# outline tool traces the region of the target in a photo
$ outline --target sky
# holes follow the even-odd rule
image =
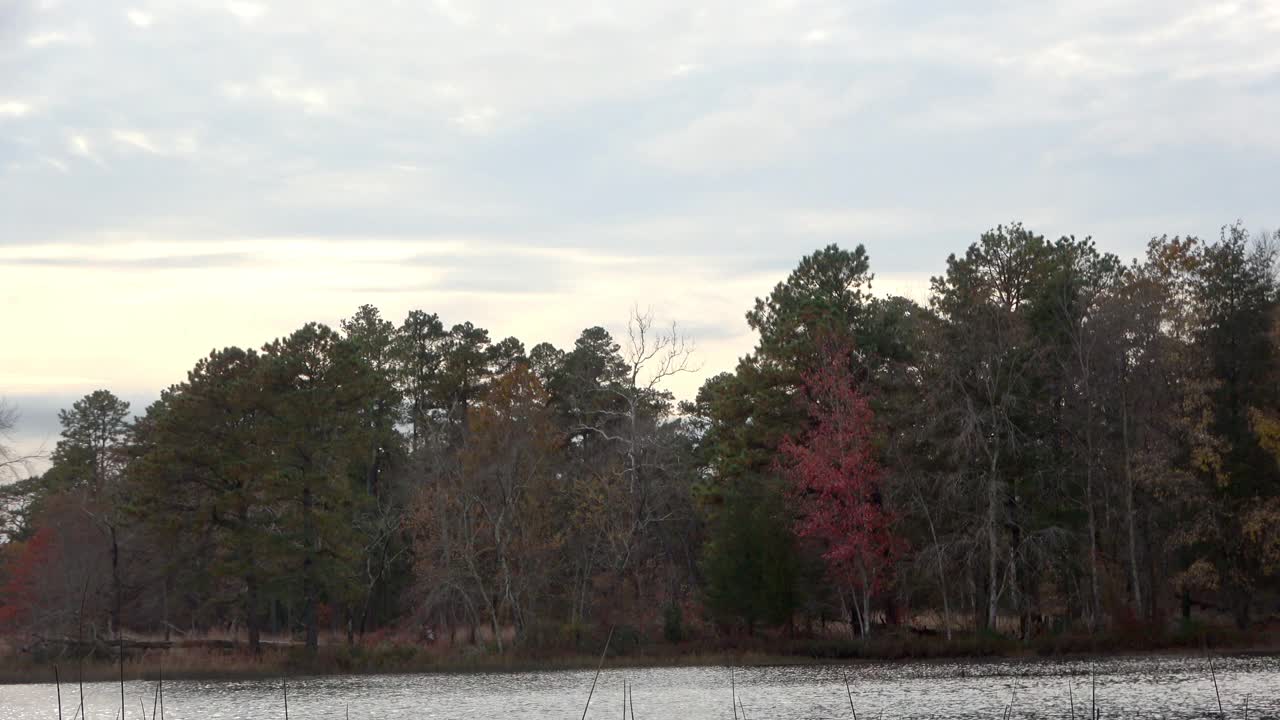
[[[1241,2],[1074,0],[1070,2],[829,0],[476,1],[452,0],[0,0],[0,295],[5,331],[0,346],[0,394],[22,414],[10,441],[23,449],[53,449],[57,409],[102,386],[142,407],[216,346],[258,346],[311,320],[334,324],[368,302],[397,322],[414,308],[487,327],[493,336],[567,345],[588,325],[621,330],[633,305],[678,324],[697,344],[701,371],[672,388],[688,398],[705,376],[731,368],[754,344],[743,314],[808,252],[830,243],[867,246],[879,290],[926,300],[928,279],[987,228],[1015,219],[1048,236],[1093,236],[1102,248],[1131,259],[1154,234],[1214,235],[1228,222],[1273,229],[1280,178],[1280,0]]]

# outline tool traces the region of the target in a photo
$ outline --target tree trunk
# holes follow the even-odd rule
[[[315,653],[318,649],[317,584],[315,576],[315,534],[313,512],[314,499],[311,488],[308,483],[303,489],[302,501],[303,549],[303,609],[305,628],[305,645],[308,652]]]
[[[1027,628],[1024,617],[1025,604],[1020,585],[1021,579],[1018,572],[1016,549],[1020,541],[1015,525],[1014,536],[1011,542],[1009,551],[1008,586],[1010,588],[1011,604],[1019,622],[1018,630],[1019,638],[1025,641]]]
[[[111,544],[111,555],[114,604],[112,615],[112,620],[117,636],[120,637],[122,633],[121,617],[122,597],[119,567],[119,550],[115,526],[109,526],[109,532]]]
[[[117,639],[118,660],[120,669],[121,710],[120,717],[124,717],[125,707],[124,664],[124,650],[121,620],[121,590],[119,576],[119,551],[115,526],[113,525],[109,527],[111,543],[112,572],[115,597],[113,616]]]
[[[1152,589],[1147,596],[1148,607],[1147,612],[1147,617],[1154,621],[1161,618],[1161,610],[1159,604],[1160,593],[1153,590],[1160,585],[1157,580],[1156,553],[1153,548],[1151,522],[1144,524],[1143,533],[1143,545],[1145,551],[1147,587]]]
[[[992,463],[992,470],[988,483],[987,534],[988,545],[987,592],[986,627],[997,630],[998,606],[999,596],[998,583],[999,542],[998,535],[999,490],[995,475],[995,459]]]
[[[1086,463],[1086,493],[1087,515],[1087,530],[1089,537],[1089,552],[1088,565],[1090,576],[1091,599],[1092,605],[1088,617],[1088,625],[1090,633],[1096,631],[1101,614],[1101,600],[1097,569],[1098,554],[1096,521],[1093,494],[1093,466],[1091,453]]]
[[[1247,630],[1250,623],[1250,615],[1251,597],[1246,593],[1241,591],[1234,605],[1234,617],[1237,628],[1241,630]]]
[[[946,575],[941,550],[939,545],[935,526],[925,500],[917,487],[917,495],[925,514],[931,537],[935,550],[935,555],[944,613],[944,622],[945,634],[947,641],[951,641],[952,637],[951,622]]]
[[[1124,468],[1126,484],[1126,505],[1128,544],[1128,556],[1132,587],[1133,608],[1136,616],[1142,617],[1144,611],[1141,584],[1138,562],[1135,499],[1135,490],[1132,472],[1128,421],[1127,398],[1122,395],[1122,433],[1124,457]]]
[[[171,638],[171,629],[169,620],[168,605],[168,595],[167,590],[169,582],[169,577],[167,575],[162,578],[161,587],[162,619],[162,623],[164,639],[167,643]]]
[[[864,638],[869,636],[871,629],[871,580],[868,576],[866,566],[864,562],[859,562],[859,567],[862,583],[860,590],[861,594],[859,612],[861,623],[861,633]]]
[[[248,631],[248,642],[250,651],[256,655],[261,653],[261,635],[260,620],[258,611],[259,601],[259,585],[255,573],[251,572],[246,575],[245,581],[246,585],[245,607],[246,623]]]
[[[981,571],[981,563],[971,560],[968,576],[968,594],[967,592],[968,607],[972,620],[975,632],[981,633],[989,627],[987,622],[988,616],[985,609],[985,599],[982,595],[985,586],[982,582]]]

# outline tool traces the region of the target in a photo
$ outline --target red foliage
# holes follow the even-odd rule
[[[812,424],[810,431],[799,440],[788,436],[780,446],[780,465],[786,475],[800,516],[795,529],[798,536],[821,541],[827,549],[823,555],[833,579],[872,594],[890,578],[893,562],[903,550],[903,543],[891,533],[893,517],[882,504],[880,493],[882,471],[876,459],[873,441],[873,411],[856,385],[849,347],[827,342],[823,349],[821,366],[803,378]]]
[[[4,573],[6,580],[0,591],[0,629],[15,630],[30,618],[39,601],[38,583],[40,570],[50,567],[55,558],[54,530],[43,526],[30,540],[11,550],[16,551],[11,553]]]

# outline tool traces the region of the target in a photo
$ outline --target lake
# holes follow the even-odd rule
[[[1112,658],[1096,661],[907,662],[848,665],[847,670],[854,703],[862,718],[1003,718],[1011,701],[1014,718],[1069,718],[1074,697],[1076,718],[1086,719],[1094,680],[1102,717],[1183,718],[1218,717],[1217,701],[1207,659],[1189,656]],[[481,718],[580,719],[594,671],[505,673],[501,674],[441,674],[291,678],[288,683],[289,717],[296,720],[341,719],[346,717],[413,720]],[[624,676],[631,685],[636,719],[723,720],[731,718],[731,680],[748,718],[791,720],[851,717],[841,666],[729,667],[603,670],[587,717],[601,720],[620,717]],[[170,720],[220,720],[284,718],[284,707],[280,681],[165,681],[165,717]],[[1228,657],[1215,659],[1213,665],[1227,718],[1241,718],[1246,697],[1253,718],[1280,717],[1280,657]],[[57,718],[54,684],[0,685],[0,720]],[[120,703],[118,683],[91,683],[84,688],[88,720],[117,718]],[[127,719],[142,718],[141,699],[150,718],[156,684],[131,681],[125,685]],[[74,683],[62,687],[64,718],[72,720],[79,701]]]

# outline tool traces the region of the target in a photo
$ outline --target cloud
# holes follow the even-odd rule
[[[320,239],[248,238],[199,246],[200,252],[181,254],[191,243],[103,237],[79,246],[32,245],[0,248],[0,267],[19,268],[3,291],[11,319],[10,330],[25,342],[0,346],[1,381],[36,392],[79,392],[89,385],[105,386],[121,394],[147,394],[181,379],[186,370],[211,348],[229,345],[256,346],[314,319],[335,325],[363,302],[375,302],[388,318],[399,319],[414,307],[436,312],[449,324],[471,319],[497,337],[516,335],[529,344],[545,340],[568,346],[584,326],[603,324],[620,329],[632,304],[653,305],[660,317],[694,322],[709,329],[699,341],[704,360],[718,369],[730,368],[741,350],[742,312],[755,292],[776,282],[777,274],[739,276],[711,258],[692,255],[665,257],[615,255],[570,248],[504,246],[478,242],[425,242],[373,239],[359,246]],[[74,337],[78,352],[53,355],[30,352],[29,347],[47,347]],[[592,298],[592,313],[582,313],[582,298]],[[696,377],[681,385],[681,393],[696,389]],[[219,247],[235,248],[230,254],[207,254]],[[145,312],[146,322],[123,321]]]
[[[469,132],[484,132],[491,128],[497,116],[497,110],[489,105],[484,107],[468,108],[454,118],[454,122],[460,127]]]
[[[97,156],[94,152],[90,141],[88,137],[82,134],[77,133],[70,136],[67,141],[67,148],[71,154],[89,159],[98,160]]]
[[[148,28],[153,24],[154,20],[153,16],[146,12],[136,9],[128,9],[125,13],[128,20],[134,25],[140,28]]]
[[[248,253],[208,253],[189,255],[166,255],[130,258],[113,257],[99,258],[80,256],[35,256],[6,258],[0,255],[0,266],[28,266],[54,268],[84,268],[102,270],[168,270],[243,267],[251,264],[256,258]]]
[[[465,25],[471,22],[472,16],[468,13],[461,9],[451,0],[435,0],[434,7],[439,14],[455,24],[460,25]]]
[[[0,368],[26,376],[97,377],[114,387],[155,389],[173,380],[214,344],[257,344],[313,318],[334,322],[361,300],[376,299],[390,316],[421,306],[491,326],[495,333],[570,343],[583,325],[621,321],[636,300],[706,330],[709,371],[729,368],[752,341],[741,315],[806,253],[827,243],[866,244],[882,289],[898,283],[910,293],[988,226],[1022,218],[1044,234],[1093,234],[1104,248],[1132,257],[1151,233],[1213,233],[1223,221],[1274,222],[1274,170],[1280,158],[1280,9],[1270,2],[1087,0],[1070,3],[896,3],[832,0],[591,3],[391,2],[372,10],[357,0],[196,0],[182,3],[1,3],[0,194],[0,263],[19,279],[0,288],[7,313],[22,315],[16,341],[0,346]]]
[[[258,3],[234,0],[226,3],[226,10],[240,20],[246,22],[254,22],[264,15],[266,7]]]
[[[300,106],[305,112],[321,112],[328,108],[330,100],[328,92],[320,87],[297,85],[294,81],[284,78],[271,76],[263,78],[260,82],[261,89],[268,96],[284,104]]]
[[[139,149],[152,154],[160,154],[160,150],[153,145],[145,133],[134,131],[117,130],[112,132],[112,136],[115,141],[120,144],[135,149]]]
[[[31,472],[42,472],[49,467],[49,456],[60,438],[61,426],[58,416],[59,411],[70,408],[73,403],[89,393],[104,386],[103,378],[55,377],[17,378],[0,374],[0,386],[6,387],[6,393],[0,397],[17,412],[17,420],[13,429],[3,440],[20,456],[29,458],[28,466]],[[120,398],[129,403],[133,415],[141,415],[146,407],[158,397],[158,392],[125,394]]]
[[[16,100],[0,100],[0,117],[9,117],[13,118],[22,117],[31,112],[31,106],[27,103]]]
[[[73,38],[64,33],[55,31],[53,32],[46,32],[30,35],[27,39],[27,44],[34,48],[43,48],[49,46],[65,44],[73,42]]]
[[[805,150],[805,137],[820,127],[835,111],[826,97],[809,89],[792,87],[764,89],[728,108],[715,110],[693,119],[686,125],[655,138],[643,147],[642,155],[663,167],[682,172],[700,172],[731,171],[766,166],[786,159]]]

